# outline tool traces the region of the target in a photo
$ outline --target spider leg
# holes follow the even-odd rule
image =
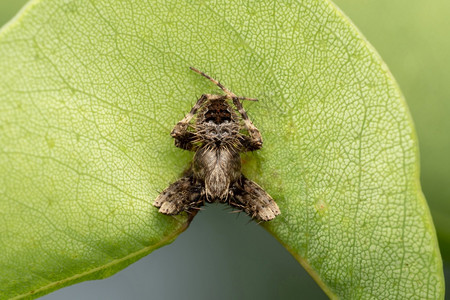
[[[229,98],[232,98],[237,96],[232,92],[229,90],[218,81],[214,79],[205,73],[193,67],[190,67],[191,70],[203,76],[208,79],[215,84],[226,93]]]
[[[251,151],[260,149],[262,147],[262,143],[263,143],[261,134],[259,131],[249,118],[238,97],[233,97],[233,102],[236,107],[241,115],[244,122],[244,125],[247,130],[249,134],[249,137],[242,135],[243,142],[248,145],[246,148]]]
[[[278,206],[269,194],[262,189],[258,184],[248,179],[242,174],[241,178],[234,184],[230,190],[230,198],[229,204],[246,212],[251,217],[260,221],[270,221],[280,214],[280,210]]]
[[[202,189],[201,185],[196,183],[191,175],[183,177],[182,178],[173,183],[162,192],[155,200],[153,204],[154,206],[159,208],[159,212],[170,215],[174,215],[178,214],[183,211],[188,211],[188,212],[192,209],[197,209],[203,204],[202,195]]]
[[[171,132],[171,136],[175,139],[175,145],[180,148],[187,150],[195,151],[193,142],[195,139],[195,134],[192,132],[187,130],[190,122],[199,109],[208,98],[208,95],[204,94],[197,100],[196,104],[192,107],[190,111],[182,120],[177,123]]]
[[[255,98],[243,97],[239,97],[237,96],[218,81],[205,73],[193,67],[190,67],[191,70],[203,76],[215,84],[227,94],[227,98],[231,99],[236,98],[237,98],[241,100],[253,101],[257,101],[259,100]]]
[[[244,152],[247,151],[255,151],[261,148],[262,147],[262,143],[257,140],[256,140],[249,136],[242,134],[241,133],[238,137],[238,139],[240,143],[240,151]]]

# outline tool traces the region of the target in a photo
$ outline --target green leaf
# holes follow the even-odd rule
[[[219,79],[237,94],[260,98],[260,102],[247,104],[248,113],[263,133],[265,145],[261,151],[244,155],[244,173],[259,183],[277,200],[283,215],[265,225],[314,277],[331,298],[443,298],[442,264],[432,223],[418,180],[416,136],[405,103],[387,68],[366,41],[334,6],[322,0],[247,3],[198,1],[186,3],[174,1],[70,1],[42,0],[33,2],[20,17],[0,33],[0,193],[0,289],[4,298],[36,296],[79,281],[106,277],[175,238],[188,224],[187,216],[172,217],[160,215],[151,204],[158,192],[179,177],[193,155],[174,147],[169,132],[200,94],[218,90],[187,68],[192,65]]]
[[[418,0],[404,0],[392,1],[388,0],[368,1],[336,0],[336,2],[347,12],[381,53],[398,80],[406,97],[416,124],[420,143],[421,165],[421,174],[424,192],[427,198],[436,227],[442,254],[444,259],[450,262],[450,185],[448,184],[450,176],[450,157],[447,152],[450,147],[450,140],[447,135],[450,130],[450,102],[448,101],[450,93],[450,76],[448,70],[450,63],[450,41],[448,37],[450,2],[445,0],[438,0],[431,3]]]

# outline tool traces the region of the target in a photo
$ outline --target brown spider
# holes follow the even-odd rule
[[[257,99],[237,96],[216,80],[192,67],[190,69],[202,75],[211,81],[224,91],[226,95],[208,94],[203,94],[185,117],[173,128],[171,135],[175,140],[175,145],[180,148],[195,152],[193,164],[184,176],[164,190],[156,199],[153,205],[159,208],[160,213],[173,215],[199,208],[205,201],[212,202],[217,201],[225,203],[244,211],[253,218],[262,221],[270,221],[280,214],[279,208],[271,196],[262,189],[259,185],[245,177],[241,172],[241,163],[240,152],[253,151],[262,148],[262,138],[260,133],[249,118],[240,101],[240,100],[257,101]],[[231,100],[239,113],[241,118],[230,105],[229,100]],[[195,124],[190,124],[191,120],[197,114]],[[243,126],[239,123],[243,120]]]

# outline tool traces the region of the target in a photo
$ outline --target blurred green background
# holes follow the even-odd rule
[[[188,296],[187,290],[192,289],[192,297],[198,288],[197,299],[213,295],[217,299],[256,297],[262,299],[277,297],[283,299],[297,298],[299,294],[310,299],[326,299],[324,295],[288,253],[259,226],[248,224],[245,216],[239,216],[237,221],[219,206],[209,206],[207,210],[199,214],[187,232],[171,245],[157,251],[109,279],[98,282],[87,282],[58,291],[45,298],[52,299],[95,299],[99,297],[113,299],[139,299],[149,294],[154,296],[157,288],[164,289],[168,286],[157,283],[164,279],[171,280],[180,287],[180,296]],[[450,276],[450,72],[450,0],[334,0],[336,4],[345,12],[375,47],[389,67],[400,85],[410,108],[419,138],[421,162],[421,178],[423,190],[429,204],[437,230],[443,258],[446,262],[446,277]],[[247,253],[254,251],[253,260],[235,256],[231,265],[219,254],[210,256],[203,254],[198,261],[188,263],[187,269],[196,269],[197,274],[209,274],[213,277],[226,273],[217,278],[223,284],[216,286],[213,281],[206,287],[190,286],[190,282],[199,282],[197,278],[182,277],[184,273],[171,274],[164,265],[177,257],[177,262],[187,265],[183,258],[198,252],[206,251],[204,247],[210,247],[208,251],[214,252],[216,248],[224,251]],[[10,20],[27,1],[23,0],[0,0],[0,26]],[[248,282],[239,285],[238,278]],[[168,298],[176,297],[174,290]],[[214,295],[221,288],[221,296]],[[186,282],[182,287],[177,280]],[[447,281],[447,291],[450,286]]]
[[[13,18],[17,13],[28,1],[24,0],[0,0],[0,26],[2,26]]]

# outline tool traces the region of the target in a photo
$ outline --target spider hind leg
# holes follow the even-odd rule
[[[230,190],[230,205],[238,208],[246,212],[250,216],[260,221],[270,221],[280,214],[280,210],[278,206],[269,194],[262,189],[259,185],[242,175],[241,178],[234,184]]]
[[[174,215],[178,214],[183,211],[187,211],[188,212],[192,209],[198,209],[203,203],[203,194],[201,185],[196,183],[192,176],[191,175],[185,176],[173,183],[162,192],[155,200],[153,204],[155,207],[159,208],[159,212],[169,215]]]

